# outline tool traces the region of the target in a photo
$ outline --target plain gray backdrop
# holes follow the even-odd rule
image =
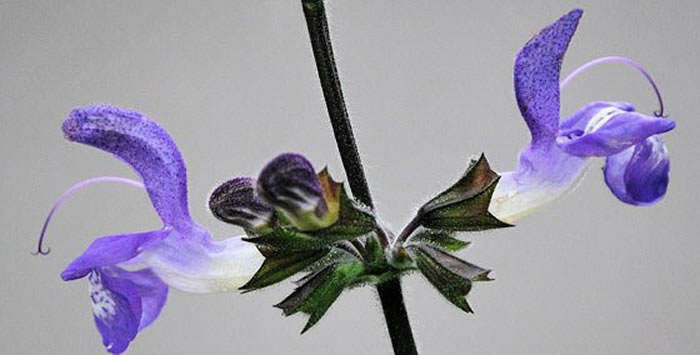
[[[592,58],[622,54],[642,63],[658,82],[677,129],[664,137],[672,158],[672,177],[666,199],[651,208],[634,208],[618,202],[604,184],[598,161],[575,192],[520,222],[516,228],[466,236],[475,243],[460,255],[479,265],[492,268],[496,281],[478,285],[468,297],[476,313],[468,316],[449,304],[418,274],[404,279],[404,294],[417,341],[423,354],[648,354],[700,352],[700,253],[698,200],[699,58],[700,4],[696,1],[334,1],[328,4],[332,35],[345,94],[378,213],[398,230],[422,202],[458,178],[470,156],[484,151],[497,171],[513,170],[517,154],[529,139],[512,91],[512,65],[515,54],[532,35],[576,6],[586,10],[563,65],[565,74]],[[7,354],[94,354],[104,351],[93,323],[86,281],[62,282],[58,273],[97,236],[154,229],[160,223],[143,191],[114,184],[91,187],[71,198],[57,214],[48,232],[49,257],[31,256],[44,218],[58,194],[78,180],[101,175],[136,176],[126,165],[101,151],[65,141],[59,127],[72,107],[103,102],[138,110],[161,123],[174,137],[188,164],[191,213],[219,239],[242,231],[216,221],[204,206],[211,189],[234,175],[255,175],[267,160],[284,151],[302,152],[319,168],[327,164],[334,175],[344,176],[331,132],[299,1],[201,1],[203,2],[69,1],[0,1],[0,145],[2,154],[0,266],[4,277],[0,286],[0,343]],[[389,354],[391,349],[375,291],[369,287],[346,292],[313,330],[300,337],[304,316],[285,319],[272,305],[287,296],[293,285],[285,283],[264,291],[246,294],[191,295],[173,290],[160,318],[130,345],[130,354]],[[562,95],[563,115],[594,99],[627,100],[648,114],[658,107],[650,87],[634,69],[611,63],[578,77]]]

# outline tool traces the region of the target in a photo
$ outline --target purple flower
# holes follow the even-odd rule
[[[592,157],[606,157],[605,182],[616,197],[627,204],[648,205],[661,199],[665,193],[669,178],[669,157],[659,135],[675,128],[675,123],[663,116],[663,104],[657,88],[650,76],[637,64],[628,59],[619,57],[605,57],[590,62],[575,71],[560,84],[559,79],[562,60],[583,12],[577,9],[570,12],[532,38],[517,55],[514,67],[514,85],[518,106],[532,136],[531,143],[520,152],[518,170],[503,173],[488,210],[499,219],[511,223],[570,191],[582,177]],[[586,105],[567,119],[560,120],[560,90],[574,77],[590,67],[605,62],[622,62],[636,68],[649,80],[657,94],[662,109],[656,116],[650,116],[635,112],[630,103],[597,101]]]
[[[60,274],[65,281],[87,277],[95,322],[107,350],[112,353],[123,353],[139,331],[154,322],[165,303],[169,287],[197,293],[232,291],[245,284],[261,265],[262,257],[253,245],[243,242],[239,236],[219,241],[213,240],[208,231],[192,220],[188,208],[185,164],[175,144],[165,130],[139,113],[108,106],[91,106],[73,110],[63,125],[63,132],[68,140],[89,145],[113,154],[128,164],[139,174],[144,183],[121,178],[106,177],[87,180],[73,187],[60,197],[46,220],[39,245],[39,252],[43,253],[41,244],[46,227],[53,213],[63,200],[79,189],[96,182],[124,182],[145,188],[155,209],[163,223],[163,228],[153,231],[105,236],[97,239]]]

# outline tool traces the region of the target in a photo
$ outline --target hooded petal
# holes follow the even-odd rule
[[[670,159],[664,143],[659,136],[653,136],[646,139],[641,143],[622,152],[607,158],[604,170],[605,181],[613,194],[620,200],[626,203],[640,206],[653,204],[664,197],[669,181]]]
[[[514,83],[517,102],[522,115],[532,135],[532,145],[536,146],[553,143],[559,124],[560,108],[559,77],[562,60],[582,14],[582,10],[575,9],[562,17],[553,24],[547,27],[529,41],[517,55],[514,68]]]
[[[64,281],[72,280],[84,277],[93,269],[101,267],[113,265],[127,261],[137,256],[143,247],[156,242],[164,238],[170,231],[166,229],[148,232],[131,234],[122,234],[102,237],[93,241],[86,251],[70,263],[69,266],[60,274]]]
[[[557,138],[557,143],[561,149],[570,154],[582,157],[599,156],[609,156],[620,152],[643,141],[648,137],[675,129],[675,122],[665,118],[648,116],[635,112],[625,111],[616,106],[603,106],[589,105],[574,116],[582,117],[572,128],[561,130]]]
[[[187,202],[186,170],[181,154],[167,132],[154,122],[137,112],[125,110],[110,106],[89,106],[73,110],[61,127],[67,139],[92,146],[114,154],[133,168],[141,177],[157,212],[165,224],[185,228],[191,223]]]

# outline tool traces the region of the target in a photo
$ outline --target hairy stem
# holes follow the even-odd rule
[[[373,207],[370,191],[367,183],[347,111],[333,54],[324,7],[322,0],[302,0],[303,6],[317,68],[331,123],[341,158],[354,197],[371,208]]]
[[[302,0],[302,5],[309,33],[315,61],[335,138],[341,158],[353,196],[369,207],[373,207],[370,191],[367,183],[347,111],[333,54],[323,0]],[[381,284],[377,287],[394,352],[398,355],[409,354],[417,354],[415,343],[404,303],[399,279],[393,279]]]

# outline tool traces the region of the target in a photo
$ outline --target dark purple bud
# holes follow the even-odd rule
[[[261,197],[281,211],[297,227],[302,230],[312,230],[326,227],[334,223],[337,219],[337,211],[331,211],[325,198],[319,178],[310,162],[302,154],[286,153],[275,158],[266,165],[258,177],[257,191]]]
[[[274,208],[258,197],[255,192],[255,180],[247,177],[237,177],[222,184],[213,191],[209,200],[209,207],[212,212],[219,220],[240,226],[248,230],[259,231],[268,227],[274,222],[275,214]]]

